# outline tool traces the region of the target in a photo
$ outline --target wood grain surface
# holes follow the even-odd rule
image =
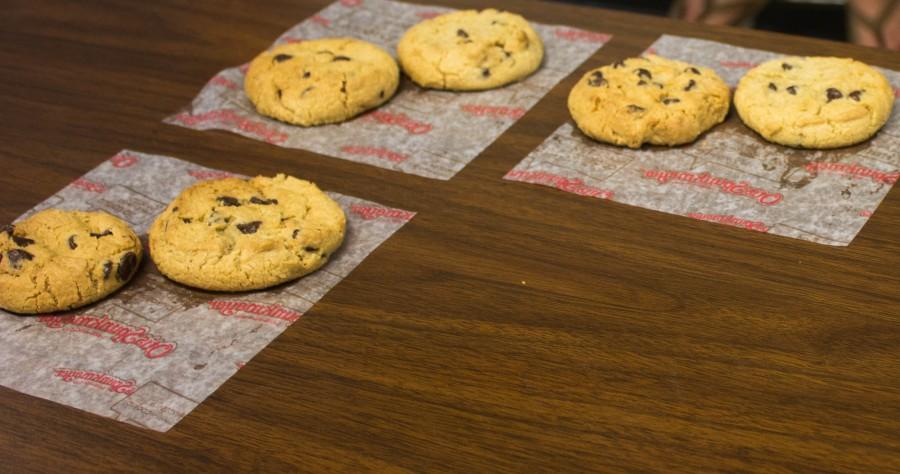
[[[152,471],[576,471],[836,471],[885,472],[900,469],[900,193],[892,191],[850,247],[838,248],[740,230],[500,179],[568,117],[564,100],[574,81],[589,68],[638,54],[664,32],[789,53],[849,56],[877,65],[900,70],[900,54],[841,44],[737,29],[703,27],[659,18],[524,0],[496,0],[490,5],[517,11],[536,21],[564,24],[614,34],[614,38],[459,174],[446,183],[271,145],[223,132],[200,132],[162,124],[160,119],[186,105],[213,73],[250,59],[286,29],[326,5],[326,1],[5,0],[0,17],[0,221],[7,222],[123,148],[166,154],[243,174],[287,172],[314,180],[323,188],[420,212],[415,219],[373,254],[308,313],[167,434],[140,429],[0,387],[0,472]],[[435,0],[450,7],[483,6],[484,2]]]

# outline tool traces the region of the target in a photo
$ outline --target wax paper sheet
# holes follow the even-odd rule
[[[63,314],[23,316],[0,312],[0,385],[96,414],[159,431],[169,430],[309,309],[374,250],[413,217],[414,213],[335,193],[327,193],[341,205],[349,220],[344,244],[323,268],[294,282],[268,290],[239,293],[217,293],[194,290],[164,279],[147,257],[131,282],[104,301]],[[186,187],[199,181],[233,175],[173,158],[124,150],[22,216],[50,207],[77,210],[104,210],[128,221],[146,244],[146,231],[159,212]]]
[[[602,144],[584,136],[571,121],[563,125],[506,175],[505,179],[545,185],[573,193],[612,200],[636,206],[728,225],[831,245],[849,245],[900,176],[900,108],[896,102],[892,116],[876,137],[860,145],[836,150],[802,150],[771,144],[743,125],[735,112],[731,112],[728,120],[689,145],[671,148],[653,147],[634,150]],[[713,68],[733,88],[748,69],[779,54],[690,38],[663,35],[648,51],[667,57]],[[900,72],[882,70],[895,89],[900,91]]]
[[[556,84],[573,71],[609,39],[608,35],[562,26],[532,23],[545,44],[545,58],[541,69],[523,81],[495,90],[462,93],[422,89],[403,77],[397,94],[390,102],[351,121],[340,124],[304,128],[283,123],[258,114],[243,92],[243,81],[247,65],[227,69],[214,76],[203,88],[188,108],[163,120],[168,123],[195,129],[222,129],[287,148],[299,148],[322,154],[422,176],[446,180],[455,175],[533,106]],[[293,27],[278,38],[275,44],[327,37],[351,36],[377,44],[395,56],[396,44],[407,29],[418,22],[453,10],[446,8],[415,5],[385,0],[343,0],[332,4],[316,15]]]

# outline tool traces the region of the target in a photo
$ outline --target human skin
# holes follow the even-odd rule
[[[848,0],[849,40],[854,43],[871,47],[882,47],[892,50],[900,50],[900,3],[889,0]],[[685,20],[713,25],[735,25],[746,21],[757,13],[768,2],[765,0],[683,0],[673,13]],[[881,21],[878,33],[873,28]],[[878,40],[879,33],[882,37],[883,44]]]

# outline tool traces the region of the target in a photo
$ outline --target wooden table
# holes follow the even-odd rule
[[[254,470],[573,471],[831,470],[873,472],[899,469],[900,459],[900,194],[892,192],[849,248],[837,248],[731,228],[499,179],[566,119],[565,98],[575,79],[589,68],[640,53],[661,33],[694,36],[787,53],[848,56],[900,70],[900,54],[847,45],[738,29],[712,28],[616,12],[518,0],[492,2],[542,22],[568,24],[616,36],[454,179],[442,182],[270,145],[222,132],[199,132],[162,124],[161,118],[184,106],[215,72],[251,58],[281,32],[324,6],[327,1],[206,1],[11,0],[0,17],[1,113],[0,221],[7,222],[124,147],[169,155],[244,174],[288,172],[316,181],[324,188],[420,212],[417,217],[371,256],[325,298],[170,432],[157,434],[0,387],[0,471],[149,471]],[[438,0],[456,7],[483,2]]]

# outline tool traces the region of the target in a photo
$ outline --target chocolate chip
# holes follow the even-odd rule
[[[379,98],[384,98],[385,95],[385,91],[383,90],[381,90],[379,94]]]
[[[693,73],[694,74],[699,75],[702,73],[695,67],[690,67],[685,70],[685,71],[689,71]]]
[[[100,233],[90,233],[90,236],[94,237],[99,239],[100,238],[111,235],[113,234],[111,230],[107,229]]]
[[[257,232],[261,224],[261,221],[251,221],[251,222],[240,224],[236,226],[241,233],[246,234],[252,234]]]
[[[237,207],[241,206],[241,205],[238,199],[233,197],[227,196],[220,196],[216,198],[223,206]]]
[[[133,252],[128,252],[121,257],[116,274],[116,276],[119,281],[126,281],[130,278],[134,271],[137,263],[137,255]]]
[[[328,253],[322,253],[321,256],[323,259],[328,257]]]
[[[602,71],[594,71],[591,75],[588,80],[588,85],[593,87],[597,87],[605,84],[608,82],[604,79]]]
[[[290,59],[294,56],[287,54],[279,54],[273,57],[275,62],[282,62]]]
[[[254,204],[263,205],[267,205],[278,204],[278,200],[276,199],[264,199],[254,196],[255,197],[251,197],[250,202]]]
[[[13,234],[12,239],[15,243],[17,245],[21,247],[26,247],[34,243],[34,240],[25,237],[15,236]]]
[[[859,102],[861,98],[861,94],[865,91],[859,90],[855,90],[848,94],[848,97],[854,100],[855,101]]]
[[[188,224],[192,222],[192,218],[183,218],[181,219],[183,223]]]
[[[629,104],[626,109],[630,112],[636,113],[637,112],[642,112],[646,110],[644,108],[637,105],[632,104]]]
[[[619,68],[624,67],[625,63],[623,60],[621,60],[614,62],[612,65],[614,69],[618,69]]]
[[[309,78],[311,75],[312,74],[308,71],[305,71],[302,77],[305,78]]]
[[[647,82],[643,80],[640,80],[637,85],[642,86],[647,84]]]
[[[652,74],[647,70],[643,68],[635,69],[635,73],[640,77],[648,79],[652,79]]]
[[[457,35],[458,36],[464,38],[469,38],[469,37],[468,33],[464,30],[462,29],[458,29],[456,33]]]
[[[838,90],[834,88],[828,88],[826,91],[827,102],[831,102],[832,100],[839,99],[843,97],[843,94]]]
[[[778,89],[776,85],[774,83],[770,82],[768,85],[768,89],[772,90],[773,91],[777,91]]]
[[[108,261],[104,263],[103,268],[103,279],[106,280],[108,279],[112,269],[112,262]]]
[[[76,235],[73,235],[68,238],[68,244],[69,248],[73,250],[77,248],[77,244],[75,240]]]
[[[292,234],[292,238],[295,239],[296,239],[300,231],[299,229],[295,229]]]
[[[482,71],[482,76],[486,78],[489,77],[490,77],[491,74],[490,69],[486,68],[485,67]]]
[[[29,261],[33,259],[33,255],[25,250],[18,249],[14,249],[7,252],[7,256],[10,264],[14,269],[20,268],[20,262],[23,260],[29,260]]]
[[[782,69],[785,70],[789,70],[793,69],[793,66],[790,64],[786,63],[782,63]]]
[[[307,252],[317,252],[319,249],[317,247],[313,246],[307,246],[303,249]]]
[[[282,97],[282,89],[277,89],[277,96],[280,100]]]
[[[796,95],[797,89],[795,88],[797,87],[792,85],[786,88],[787,92],[792,95]]]
[[[674,103],[679,103],[680,101],[680,99],[676,98],[663,98],[662,101],[663,104],[668,105]]]
[[[171,211],[172,212],[177,212],[179,209],[179,207],[175,206],[177,207],[172,208]]]
[[[342,55],[334,56],[334,57],[331,62],[345,61],[349,61],[352,59],[350,58]]]
[[[690,80],[686,87],[682,90],[687,91],[689,91],[695,87],[696,86],[696,82],[694,80]]]
[[[14,231],[14,226],[12,225],[5,225],[1,230],[0,228],[0,233],[4,233],[3,232],[7,233],[10,237],[13,235]]]

